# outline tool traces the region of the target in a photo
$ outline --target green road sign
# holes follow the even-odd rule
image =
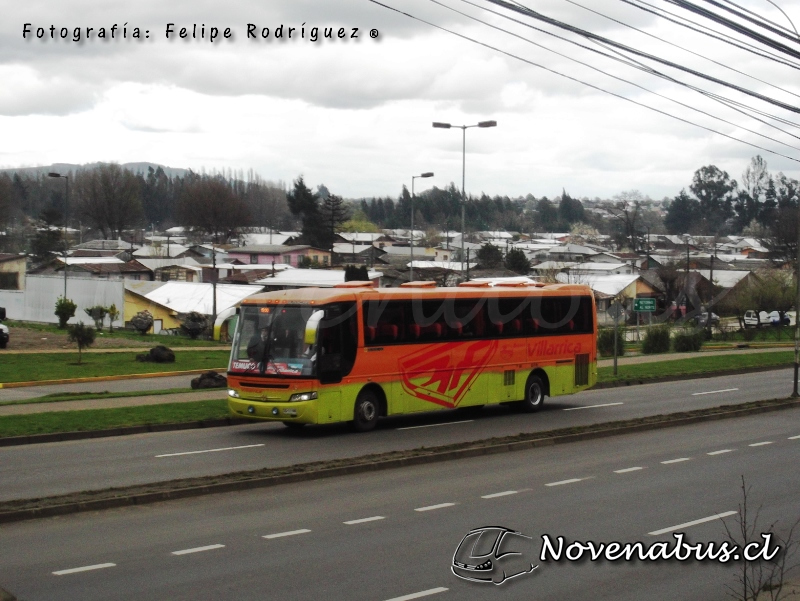
[[[656,299],[652,298],[636,298],[633,302],[633,307],[634,311],[641,312],[655,312],[656,308]]]

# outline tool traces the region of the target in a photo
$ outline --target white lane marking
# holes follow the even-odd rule
[[[692,393],[692,396],[706,395],[711,394],[716,394],[728,392],[736,391],[740,390],[737,388],[733,388],[729,389],[726,389],[711,391]]]
[[[734,515],[738,512],[735,511],[730,511],[718,514],[670,527],[647,533],[650,535],[655,536],[678,530],[696,525]]]
[[[420,512],[428,511],[443,508],[450,507],[455,505],[455,503],[443,503],[435,505],[418,508],[416,508],[415,511]]]
[[[387,601],[410,601],[414,599],[418,599],[423,597],[432,595],[444,592],[449,589],[442,587],[438,587],[436,588],[418,592],[386,600]]]
[[[773,444],[773,442],[771,441],[762,441],[764,442],[760,442],[747,445],[751,447],[756,447],[768,445]]]
[[[793,436],[788,438],[789,440],[793,440],[800,439],[800,435],[796,436]]]
[[[272,539],[290,536],[302,534],[312,532],[308,529],[300,529],[298,530],[290,531],[278,533],[263,535],[263,538],[268,539]]]
[[[242,449],[266,446],[263,443],[261,444],[256,444],[232,447],[220,448],[204,450],[186,452],[182,452],[158,455],[155,458],[171,457],[187,455],[207,453]]]
[[[56,571],[51,573],[59,576],[82,572],[95,570],[107,568],[117,566],[113,563],[105,563],[103,564],[99,564],[75,568]]]
[[[685,457],[683,458],[679,458],[671,460],[662,461],[661,463],[664,464],[670,464],[682,462],[687,461],[688,461],[692,458]]]
[[[352,525],[381,520],[386,518],[383,516],[372,516],[374,517],[363,518],[342,522],[347,525]]]
[[[518,491],[509,490],[511,491],[507,491],[490,494],[482,496],[480,497],[484,499],[489,499],[506,496],[516,494],[518,494]]]
[[[175,551],[170,554],[174,555],[183,555],[213,550],[226,547],[222,544],[215,544],[211,545],[193,548]]]
[[[644,469],[643,467],[630,467],[632,468],[628,468],[617,470],[613,472],[619,474],[626,473],[636,471]]]
[[[475,420],[464,420],[460,421],[449,422],[436,424],[429,424],[417,426],[405,427],[397,428],[397,430],[403,430],[424,428],[444,426],[459,424],[469,423]]]
[[[572,478],[574,479],[569,479],[550,483],[546,483],[545,486],[552,487],[552,486],[556,486],[578,482],[583,481],[581,480],[585,480],[588,478]]]
[[[615,403],[597,404],[598,405],[585,406],[566,408],[562,410],[566,411],[570,411],[574,410],[587,409],[603,407],[615,406],[625,404],[622,402],[613,402]]]
[[[724,450],[720,450],[712,452],[708,452],[707,455],[712,456],[728,453],[735,451],[734,450],[734,449],[722,449]]]

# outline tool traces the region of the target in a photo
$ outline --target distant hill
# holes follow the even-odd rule
[[[79,170],[92,168],[102,164],[99,162],[79,165],[62,163],[56,163],[48,166],[26,167],[21,167],[0,169],[0,173],[27,175],[33,175],[41,173],[48,173],[53,172],[65,174]],[[156,169],[160,166],[168,177],[183,177],[188,174],[190,170],[181,168],[174,168],[147,162],[130,162],[121,164],[120,166],[135,173],[141,173],[146,174],[149,167]]]

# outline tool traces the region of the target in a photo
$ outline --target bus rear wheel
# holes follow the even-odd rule
[[[377,423],[379,414],[379,402],[375,393],[369,390],[363,390],[357,397],[354,408],[354,418],[351,424],[352,428],[358,432],[366,432],[374,429]]]
[[[538,376],[532,374],[527,381],[524,400],[520,402],[520,408],[525,412],[536,412],[540,410],[544,402],[545,394],[545,387],[542,379]]]

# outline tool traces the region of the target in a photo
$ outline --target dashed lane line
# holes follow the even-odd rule
[[[569,479],[550,483],[546,483],[545,486],[552,487],[557,486],[574,483],[582,481],[589,478],[572,478],[574,479]]]
[[[450,589],[442,587],[438,587],[436,588],[430,589],[393,598],[385,601],[410,601],[424,597],[444,592]]]
[[[52,572],[52,574],[59,576],[83,572],[107,568],[114,567],[117,565],[113,563],[104,563],[102,564],[98,564],[74,568],[56,571]]]
[[[414,509],[414,511],[421,512],[429,511],[449,507],[456,505],[456,503],[443,503],[434,505],[417,508]]]
[[[511,495],[518,494],[519,491],[509,490],[511,491],[505,491],[481,496],[481,498],[486,499],[491,499]]]
[[[285,532],[263,535],[263,538],[268,539],[273,539],[291,536],[312,532],[310,529],[299,529],[297,530],[289,531]]]
[[[459,421],[449,422],[434,424],[430,424],[415,426],[397,428],[397,430],[404,430],[425,428],[445,426],[460,424],[469,423],[474,422],[474,420],[463,420]]]
[[[724,518],[736,514],[736,511],[729,511],[684,523],[654,531],[648,533],[648,535],[655,536],[687,528],[696,525]]]
[[[740,390],[737,388],[733,388],[729,389],[726,389],[702,392],[692,393],[692,396],[698,396],[703,395],[716,394],[728,392],[736,391]]]
[[[715,451],[711,452],[708,452],[707,455],[712,456],[724,454],[729,453],[734,451],[734,449],[724,449]]]
[[[199,547],[186,549],[177,551],[174,551],[170,554],[178,556],[202,552],[219,549],[226,546],[222,544],[215,544]]]
[[[692,458],[684,457],[682,458],[678,458],[670,460],[662,461],[660,462],[665,465],[670,464],[678,463],[688,461]]]
[[[155,458],[160,458],[181,456],[188,455],[208,453],[243,449],[266,446],[262,443],[260,444],[256,444],[240,446],[221,448],[192,451],[155,455]]]
[[[645,468],[641,467],[637,467],[639,466],[635,467],[632,467],[618,470],[614,470],[614,473],[620,474],[632,472],[642,470]]]
[[[382,520],[387,519],[383,516],[375,516],[371,517],[345,521],[342,523],[349,525],[353,525]]]
[[[568,411],[586,409],[605,407],[623,405],[623,402],[616,402],[612,403],[608,403],[587,406],[573,407],[563,409],[563,411]]]
[[[751,447],[756,447],[769,445],[774,443],[771,441],[764,441],[762,442],[754,443],[747,445]]]

